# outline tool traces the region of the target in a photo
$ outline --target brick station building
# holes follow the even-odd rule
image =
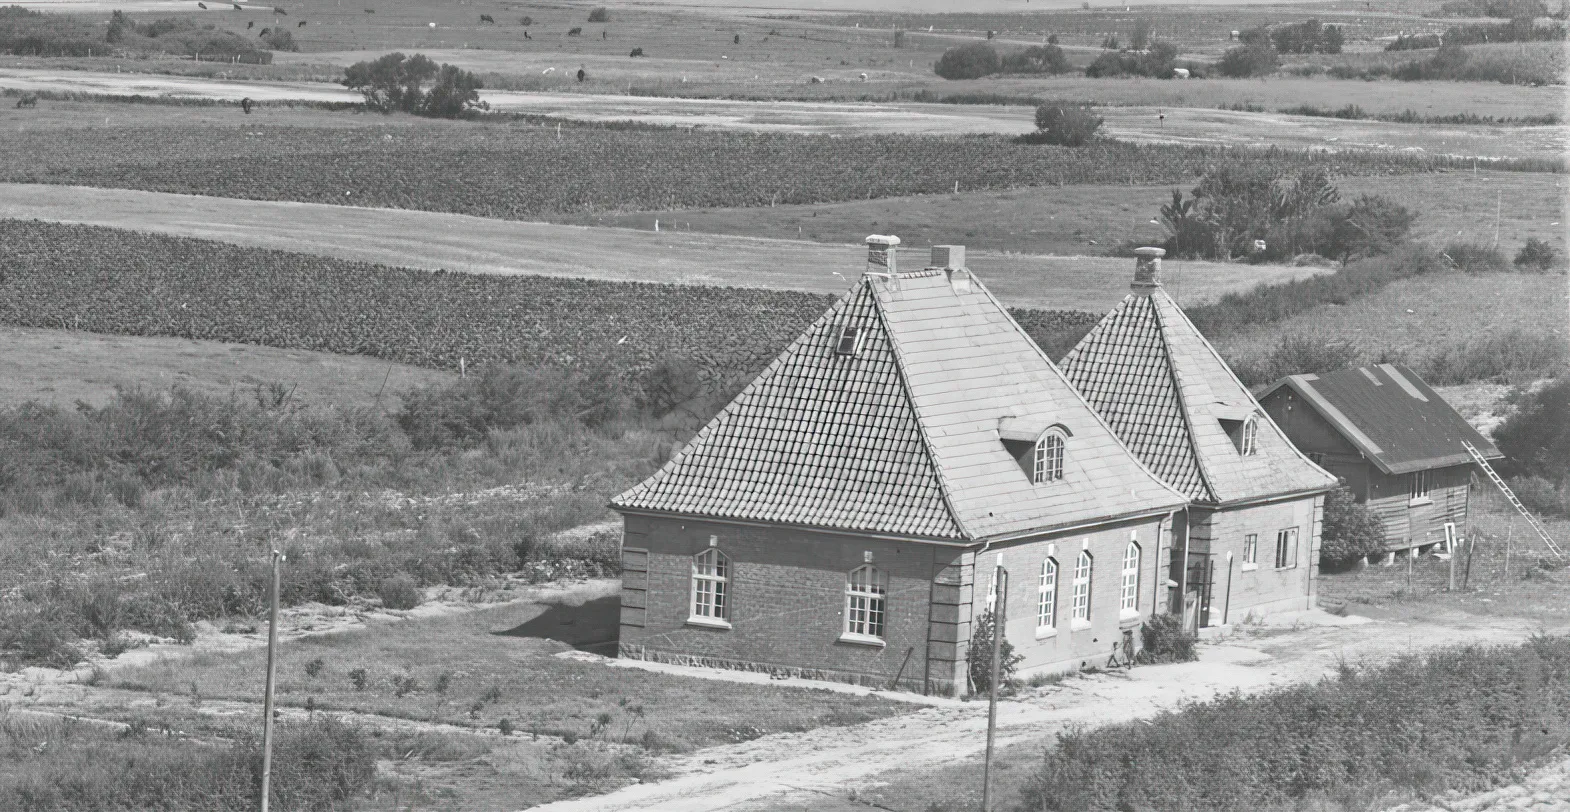
[[[1000,560],[1008,574],[1006,631],[1027,669],[1068,670],[1101,663],[1155,611],[1166,611],[1171,540],[1190,499],[1141,461],[965,266],[963,247],[936,247],[930,267],[904,272],[896,267],[897,238],[869,237],[869,271],[658,472],[611,502],[625,520],[620,655],[628,657],[842,680],[943,694],[964,693],[972,624],[991,602],[991,571]]]

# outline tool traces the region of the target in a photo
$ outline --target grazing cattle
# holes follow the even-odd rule
[[[863,72],[864,73],[860,73],[859,78],[863,81],[868,81],[868,74]]]
[[[568,31],[568,36],[577,36],[581,35],[582,31],[582,27],[573,27]]]
[[[242,11],[243,7],[236,3],[232,3],[233,9],[237,11]]]
[[[604,30],[602,30],[602,40],[608,40],[608,32]]]
[[[264,37],[268,36],[271,32],[271,28],[263,28],[259,33],[259,37]]]
[[[16,105],[18,109],[25,107],[31,108],[35,108],[38,100],[38,95],[30,93],[25,93],[20,96]]]
[[[532,40],[532,38],[527,30],[525,31],[524,32],[524,38],[527,40]]]
[[[733,44],[740,44],[740,38],[739,34],[733,35]]]
[[[208,7],[204,4],[206,3],[198,2],[197,5],[202,9],[206,11]]]
[[[247,28],[247,30],[254,28],[255,22],[254,20],[250,20],[252,21],[248,21]]]
[[[576,74],[577,81],[582,82],[585,80],[587,75],[585,69],[580,68]]]
[[[482,14],[478,16],[481,24],[490,24],[494,25],[496,20],[490,15],[486,14]]]
[[[297,28],[305,27],[307,23],[307,21],[302,20],[297,23]]]
[[[244,113],[248,115],[251,111],[253,104],[252,100],[248,97],[246,97],[241,99],[241,106]]]

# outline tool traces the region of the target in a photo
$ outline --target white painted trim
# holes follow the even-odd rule
[[[733,629],[732,625],[724,619],[692,615],[687,618],[686,623],[688,625],[727,630]]]
[[[886,642],[881,638],[869,635],[849,632],[843,632],[838,639],[839,642],[870,646],[879,648],[886,647]]]
[[[1049,639],[1057,636],[1058,632],[1057,628],[1052,626],[1038,626],[1035,631],[1035,639],[1040,640]]]

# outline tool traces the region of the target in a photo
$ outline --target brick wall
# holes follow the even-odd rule
[[[1194,509],[1190,512],[1190,542],[1193,552],[1212,552],[1215,571],[1210,617],[1211,625],[1240,622],[1252,614],[1310,608],[1317,565],[1324,497],[1316,496],[1218,511]],[[1295,561],[1285,568],[1276,568],[1276,544],[1279,530],[1297,527],[1298,535]],[[1256,534],[1258,542],[1257,562],[1250,566],[1245,559],[1246,535]]]

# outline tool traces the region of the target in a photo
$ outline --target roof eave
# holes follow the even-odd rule
[[[671,518],[732,524],[754,527],[788,528],[830,534],[956,547],[970,546],[979,540],[962,537],[945,537],[916,534],[901,534],[869,529],[842,528],[807,524],[744,519],[714,514],[702,514],[660,510],[619,504],[613,501],[608,506],[613,510],[624,515],[636,515],[660,518]]]
[[[1109,516],[1103,516],[1088,520],[1034,528],[1027,530],[995,534],[978,538],[975,542],[980,543],[995,544],[1041,536],[1058,535],[1092,527],[1124,523],[1141,519],[1170,514],[1186,509],[1190,504],[1189,500],[1185,499],[1181,502],[1163,506],[1142,509]]]

